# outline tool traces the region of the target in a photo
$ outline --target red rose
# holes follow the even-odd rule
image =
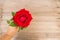
[[[19,10],[21,11],[16,12],[16,13],[13,17],[13,19],[14,23],[23,28],[28,26],[29,25],[31,20],[32,20],[32,17],[30,13],[28,13],[30,12],[24,9]]]

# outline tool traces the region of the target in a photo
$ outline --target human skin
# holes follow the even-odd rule
[[[4,35],[0,37],[0,40],[11,40],[11,38],[15,35],[16,35],[17,32],[18,34],[18,27],[9,27]]]

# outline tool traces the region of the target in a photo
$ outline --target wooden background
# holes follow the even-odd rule
[[[16,36],[14,38],[12,38],[12,40],[60,40],[60,0],[5,0],[5,1],[2,1],[3,3],[2,3],[3,4],[2,7],[1,6],[0,7],[3,8],[1,9],[2,10],[2,13],[0,13],[0,15],[2,15],[2,18],[0,18],[2,21],[0,21],[0,29],[1,29],[1,33],[4,34],[6,31],[8,27],[8,24],[6,22],[6,20],[11,18],[11,13],[12,11],[17,11],[23,8],[25,8],[30,11],[33,17],[33,19],[31,23],[27,29],[22,30],[18,34],[16,34]],[[2,9],[3,9],[3,10]]]

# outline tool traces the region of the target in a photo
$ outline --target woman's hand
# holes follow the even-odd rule
[[[0,39],[1,40],[11,40],[11,39],[18,31],[18,27],[8,27],[7,31]]]
[[[7,34],[12,37],[18,32],[18,27],[12,27],[10,26],[7,31],[6,34]]]

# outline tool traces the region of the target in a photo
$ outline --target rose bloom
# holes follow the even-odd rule
[[[17,12],[16,13],[13,17],[13,20],[16,25],[23,28],[27,27],[30,23],[30,22],[32,19],[32,17],[28,10],[22,9]]]

